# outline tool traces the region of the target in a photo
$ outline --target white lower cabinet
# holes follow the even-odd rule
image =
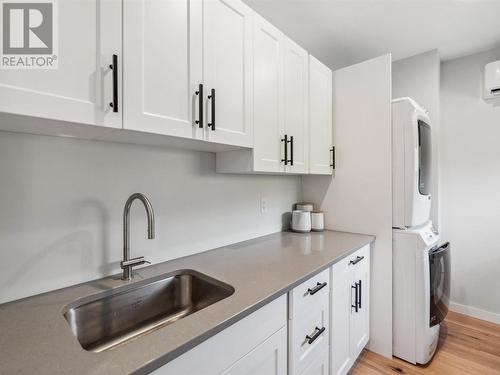
[[[319,357],[314,360],[304,371],[301,375],[328,375],[329,373],[329,353],[328,349],[320,353]]]
[[[264,342],[257,347],[238,361],[223,373],[223,375],[287,375],[287,370],[286,362],[287,354],[287,332],[286,327],[283,327]]]
[[[330,347],[331,375],[346,375],[369,340],[369,298],[370,246],[367,245],[332,266],[331,325]]]
[[[330,330],[329,332],[329,306],[330,270],[326,269],[293,289],[289,294],[289,360],[289,375],[301,375],[311,370],[308,369],[320,360],[321,354],[328,351]]]
[[[353,294],[356,290],[356,285],[358,289],[357,301],[358,307],[357,311],[353,308],[350,321],[350,341],[351,355],[355,358],[357,358],[369,340],[369,262],[370,258],[369,247],[366,247],[355,253],[354,261],[361,259],[359,263],[350,266],[354,268],[354,277],[351,281],[351,290]],[[353,301],[356,302],[356,297],[353,295]]]
[[[153,372],[156,375],[190,375],[201,374],[205,375],[234,374],[248,374],[263,375],[286,374],[287,369],[286,357],[287,349],[286,336],[287,314],[287,297],[283,295],[240,321],[234,324]],[[265,370],[269,369],[273,370],[269,372]]]
[[[291,375],[334,375],[347,374],[369,340],[369,291],[370,245],[367,245],[293,288],[287,295],[283,295],[153,372],[156,375]]]

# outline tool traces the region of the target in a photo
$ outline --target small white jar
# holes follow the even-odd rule
[[[292,213],[292,220],[291,225],[292,231],[297,232],[303,233],[310,232],[311,230],[311,213],[307,211],[298,210],[294,210]]]
[[[324,213],[321,211],[314,211],[312,212],[311,213],[311,227],[312,231],[317,231],[319,232],[324,231]]]

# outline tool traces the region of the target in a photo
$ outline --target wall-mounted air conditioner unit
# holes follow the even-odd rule
[[[491,100],[500,101],[500,61],[497,61],[489,63],[485,66],[484,79],[484,100]]]

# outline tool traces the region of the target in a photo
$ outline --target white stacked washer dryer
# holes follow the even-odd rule
[[[431,123],[427,112],[410,98],[395,99],[392,104],[393,190],[393,355],[412,363],[424,364],[430,361],[436,349],[438,342],[440,324],[448,312],[450,284],[450,264],[449,243],[439,246],[439,236],[430,219],[431,201],[430,187],[431,173]]]

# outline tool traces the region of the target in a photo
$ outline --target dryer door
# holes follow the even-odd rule
[[[449,305],[450,289],[450,243],[448,242],[434,249],[429,252],[430,280],[430,320],[429,322],[431,327],[442,322],[447,314]]]

